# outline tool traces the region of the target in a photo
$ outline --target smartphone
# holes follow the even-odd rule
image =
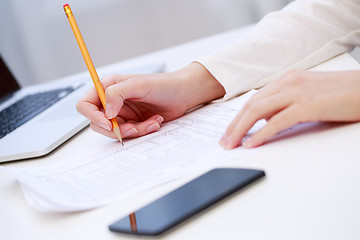
[[[204,174],[175,190],[149,204],[129,215],[120,219],[109,226],[110,231],[141,235],[159,235],[205,209],[248,185],[265,176],[264,171],[252,169],[224,168],[219,168],[210,171]]]

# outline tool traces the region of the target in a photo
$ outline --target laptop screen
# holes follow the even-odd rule
[[[1,54],[0,56],[0,100],[11,93],[12,93],[19,89],[20,87],[3,60]]]

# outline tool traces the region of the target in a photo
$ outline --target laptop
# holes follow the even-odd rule
[[[93,86],[89,73],[82,73],[46,83],[21,88],[0,54],[0,162],[4,162],[37,157],[45,155],[49,153],[74,135],[89,124],[88,120],[76,111],[76,103],[85,92]],[[132,69],[125,69],[117,71],[119,73],[153,73],[163,71],[164,63],[156,63]]]

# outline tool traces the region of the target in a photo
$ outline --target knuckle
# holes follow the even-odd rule
[[[303,77],[303,71],[299,70],[290,70],[284,74],[282,78],[282,80],[287,82],[288,83],[292,85],[296,85],[300,83],[302,81]]]
[[[104,77],[101,79],[101,82],[105,82],[112,81],[114,77],[114,75],[108,75]]]
[[[252,103],[250,107],[247,109],[250,115],[258,115],[261,111],[263,107],[262,104],[261,104],[257,102],[253,103]]]
[[[111,97],[115,96],[117,91],[115,86],[117,85],[110,85],[112,86],[108,86],[105,90],[105,94],[106,96],[111,98]]]
[[[251,109],[254,105],[256,103],[256,99],[258,95],[257,95],[258,93],[258,92],[253,95],[253,97],[252,95],[250,99],[246,101],[243,107],[245,110]]]
[[[269,122],[269,129],[271,126],[272,132],[274,132],[276,133],[280,131],[281,127],[281,125],[282,119],[276,118],[275,119],[271,119],[273,120]]]
[[[104,76],[101,80],[101,82],[104,88],[107,88],[105,87],[113,84],[115,84],[120,81],[121,81],[121,76],[119,75],[106,75],[108,76]]]
[[[266,125],[262,130],[263,134],[269,135],[273,135],[280,132],[281,130],[281,121],[272,119],[270,119]]]
[[[244,104],[243,109],[246,110],[250,108],[251,108],[252,102],[249,100]]]

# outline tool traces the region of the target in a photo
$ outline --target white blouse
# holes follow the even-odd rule
[[[266,16],[251,30],[232,44],[221,49],[210,55],[202,57],[197,61],[207,68],[212,75],[222,84],[226,91],[225,100],[252,89],[261,87],[279,77],[286,71],[290,69],[308,69],[333,57],[353,49],[356,45],[360,46],[360,0],[299,0],[293,2],[280,11],[271,13]]]

